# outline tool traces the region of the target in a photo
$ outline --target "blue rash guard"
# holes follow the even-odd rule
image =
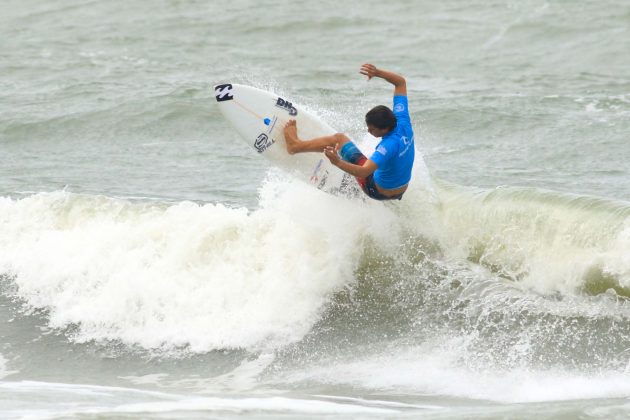
[[[415,155],[414,140],[414,136],[408,109],[408,101],[406,96],[395,95],[393,101],[393,112],[397,120],[397,124],[396,128],[381,139],[370,159],[376,163],[378,168],[373,174],[374,180],[378,186],[384,189],[395,189],[408,184],[411,178],[412,169]]]

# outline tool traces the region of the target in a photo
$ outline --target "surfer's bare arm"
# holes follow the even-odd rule
[[[369,159],[366,160],[363,165],[356,165],[343,160],[339,156],[338,152],[339,148],[339,143],[335,147],[329,146],[324,149],[324,153],[331,163],[346,172],[356,177],[365,178],[372,174],[378,167],[375,162]]]
[[[406,81],[404,77],[396,73],[380,69],[373,65],[368,63],[361,65],[360,73],[367,76],[369,80],[374,77],[382,78],[394,85],[394,95],[407,96]]]

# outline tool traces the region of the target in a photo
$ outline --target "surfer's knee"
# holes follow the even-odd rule
[[[337,133],[333,135],[335,142],[341,146],[350,141],[350,138],[346,135],[342,133]]]

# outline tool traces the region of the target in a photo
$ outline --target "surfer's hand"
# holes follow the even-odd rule
[[[334,146],[336,147],[329,146],[324,149],[324,153],[329,160],[333,165],[337,166],[340,160],[340,158],[338,154],[339,145],[338,143]]]
[[[361,66],[360,73],[367,76],[368,77],[368,81],[372,78],[376,76],[377,76],[378,70],[374,65],[367,63],[366,63]]]

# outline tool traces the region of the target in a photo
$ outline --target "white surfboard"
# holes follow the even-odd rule
[[[323,153],[303,153],[291,155],[287,152],[283,129],[287,121],[294,118],[297,122],[298,136],[302,139],[306,139],[333,134],[337,132],[316,116],[286,98],[250,86],[235,84],[223,84],[215,86],[215,95],[219,108],[223,115],[237,131],[252,150],[270,160],[274,165],[287,171],[317,188],[329,193],[355,196],[361,194],[358,185],[352,176],[345,173],[330,163]]]

